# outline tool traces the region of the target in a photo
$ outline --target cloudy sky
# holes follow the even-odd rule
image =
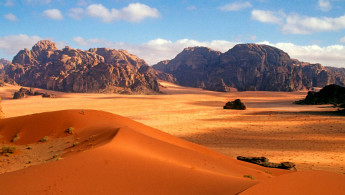
[[[106,47],[116,49],[125,49],[145,60],[151,65],[163,60],[173,58],[186,47],[193,46],[206,46],[224,52],[232,48],[237,43],[256,43],[272,45],[289,53],[292,58],[314,63],[320,63],[327,66],[345,67],[345,0],[310,0],[306,1],[296,0],[237,0],[233,1],[225,0],[97,0],[0,0],[0,58],[12,60],[13,56],[21,49],[30,48],[38,41],[42,39],[54,40],[60,49],[67,45],[76,48],[87,49],[91,47]]]

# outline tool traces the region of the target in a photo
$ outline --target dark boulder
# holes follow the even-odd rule
[[[13,99],[19,99],[24,98],[28,96],[35,96],[39,95],[43,97],[44,98],[55,98],[55,95],[53,94],[48,94],[47,92],[45,93],[35,91],[31,88],[29,89],[25,88],[21,87],[23,88],[20,88],[20,90],[14,93]]]
[[[266,167],[272,168],[276,168],[283,169],[292,170],[296,171],[295,164],[291,162],[285,162],[277,163],[269,162],[269,159],[265,157],[247,157],[239,156],[238,155],[237,160],[239,160],[255,164]]]
[[[336,105],[341,104],[345,104],[345,87],[338,86],[338,85],[333,84],[323,87],[319,92],[309,91],[305,99],[298,101],[294,102],[297,104],[317,105],[328,104],[332,104]]]
[[[31,89],[23,88],[23,87],[18,90],[20,91],[15,92],[13,98],[14,99],[18,99],[25,98],[25,97],[34,95],[36,93],[30,88]]]
[[[244,103],[242,103],[240,99],[236,99],[236,100],[228,102],[227,102],[223,108],[224,109],[233,109],[242,110],[246,110],[246,107]]]

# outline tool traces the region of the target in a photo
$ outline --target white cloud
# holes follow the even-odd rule
[[[114,20],[114,19],[118,19],[120,18],[120,14],[118,10],[114,9],[109,10],[109,9],[105,7],[101,4],[93,4],[89,6],[86,9],[85,13],[89,16],[96,18],[100,18],[103,22],[110,22]]]
[[[123,8],[120,12],[122,16],[120,17],[123,19],[130,22],[139,22],[146,18],[158,18],[160,15],[157,9],[156,8],[152,8],[144,4],[136,3],[132,3],[127,7]]]
[[[345,43],[345,36],[343,37],[338,41],[341,43]]]
[[[61,10],[55,9],[47,9],[49,10],[45,10],[43,13],[44,16],[51,19],[56,20],[62,20],[63,18],[63,16],[61,12],[59,11]]]
[[[251,17],[254,21],[255,20],[265,23],[281,24],[285,15],[284,13],[280,11],[281,12],[277,12],[262,10],[253,10],[251,13]]]
[[[12,35],[1,37],[0,38],[0,51],[8,55],[14,55],[18,53],[18,51],[19,51],[25,48],[30,48],[41,39],[39,36],[30,36],[23,34],[20,34],[16,35]]]
[[[312,17],[302,16],[295,14],[296,15],[291,15],[287,16],[286,21],[282,28],[283,32],[294,34],[309,34],[315,32],[329,31],[333,31],[343,29],[345,29],[345,15],[337,18],[333,18],[325,17],[320,18]]]
[[[80,19],[85,16],[87,16],[100,19],[104,22],[111,22],[115,20],[124,20],[130,22],[139,22],[147,18],[156,18],[160,17],[160,13],[159,12],[156,8],[152,8],[144,4],[138,3],[132,3],[125,7],[120,10],[114,9],[115,8],[109,9],[101,4],[95,4],[89,5],[86,9],[80,8],[76,8],[70,9],[69,16],[75,19]]]
[[[324,17],[312,17],[304,16],[297,14],[290,14],[288,15],[281,11],[277,12],[268,11],[264,10],[252,10],[252,19],[265,23],[272,23],[277,24],[281,26],[281,30],[285,33],[292,34],[308,34],[316,32],[331,31],[339,30],[341,29],[345,29],[345,15],[336,18]]]
[[[247,1],[248,2],[237,2],[229,3],[219,7],[220,10],[223,11],[236,11],[251,7],[252,7],[252,4],[251,3]]]
[[[10,13],[5,15],[4,14],[4,18],[10,21],[18,21],[18,19],[14,14]]]
[[[329,11],[331,8],[332,7],[330,1],[328,0],[319,0],[318,3],[318,8],[323,11]]]

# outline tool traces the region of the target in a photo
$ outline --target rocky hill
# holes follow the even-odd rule
[[[10,64],[11,62],[3,58],[1,58],[0,61],[0,69],[2,69],[6,66]]]
[[[48,41],[39,41],[31,50],[25,49],[20,51],[14,58],[11,64],[7,66],[6,71],[7,75],[21,85],[31,87],[35,87],[53,90],[71,92],[102,92],[125,93],[135,93],[148,94],[158,92],[159,90],[156,74],[151,73],[158,71],[153,70],[141,59],[136,56],[131,54],[124,50],[119,50],[103,48],[93,48],[86,51],[78,49],[74,49],[67,47],[59,51],[54,42]],[[160,74],[166,75],[164,72]]]
[[[176,82],[181,85],[201,88],[218,91],[229,91],[232,87],[242,91],[247,90],[276,91],[293,91],[312,88],[310,87],[323,87],[326,85],[334,83],[340,85],[344,85],[345,81],[345,75],[326,68],[318,64],[310,64],[291,59],[289,55],[280,49],[266,45],[250,44],[238,44],[227,52],[223,53],[203,47],[186,48],[172,60],[168,61],[163,61],[153,66],[153,68],[171,74],[176,78]]]

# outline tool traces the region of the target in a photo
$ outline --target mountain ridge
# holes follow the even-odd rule
[[[294,91],[308,89],[315,87],[322,87],[333,83],[344,86],[345,80],[345,75],[341,73],[337,73],[341,69],[334,68],[328,69],[319,64],[313,64],[293,59],[284,51],[274,47],[266,45],[254,44],[239,44],[223,53],[204,47],[199,47],[195,50],[189,49],[185,49],[172,60],[160,62],[152,66],[153,68],[173,75],[176,79],[177,84],[185,86],[202,88],[215,91],[230,91],[232,87],[242,91]],[[203,56],[202,60],[195,60],[193,56]]]
[[[104,48],[93,48],[84,51],[79,49],[74,49],[68,46],[60,50],[56,46],[53,42],[46,40],[42,40],[33,46],[31,50],[25,49],[21,50],[13,59],[12,63],[6,68],[6,74],[20,85],[31,87],[36,87],[45,89],[69,92],[106,92],[117,93],[140,94],[150,94],[159,92],[159,86],[157,80],[157,71],[149,67],[144,60],[124,50],[119,50]],[[165,73],[160,74],[165,75]]]

